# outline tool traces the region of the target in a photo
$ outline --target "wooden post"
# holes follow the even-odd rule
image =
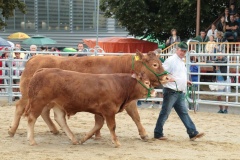
[[[197,11],[196,24],[196,36],[198,36],[200,32],[200,11],[201,5],[200,7],[201,1],[202,0],[197,0]]]

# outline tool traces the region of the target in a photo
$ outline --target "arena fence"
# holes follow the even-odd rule
[[[240,54],[238,53],[231,54],[227,53],[196,53],[193,49],[187,53],[185,61],[187,69],[187,73],[189,77],[192,75],[198,75],[198,81],[193,83],[196,87],[196,98],[188,97],[188,101],[191,103],[201,104],[216,105],[220,105],[233,106],[240,107],[240,103],[239,100],[240,96],[239,92],[240,84],[239,86],[240,68]],[[0,75],[0,79],[2,82],[0,85],[0,99],[7,99],[9,104],[12,104],[14,97],[21,97],[21,93],[19,91],[19,82],[21,75],[21,73],[24,69],[24,64],[28,60],[22,59],[14,59],[14,51],[8,51],[10,56],[6,59],[0,59],[0,64],[2,64],[0,71],[2,71],[2,75]],[[90,49],[85,52],[80,53],[74,52],[33,52],[39,54],[52,54],[58,56],[67,56],[70,54],[84,54],[89,56],[94,55],[100,56],[115,55],[124,55],[121,53],[106,53],[100,48],[96,48],[94,49]],[[213,63],[210,61],[200,61],[196,63],[193,58],[194,56],[195,60],[202,58],[205,59],[210,56],[215,57],[219,56],[219,55],[227,57],[229,63]],[[227,76],[227,83],[216,83],[214,82],[200,78],[203,77],[218,76],[216,75],[223,75]],[[213,73],[212,70],[213,66],[227,66],[227,73]],[[227,86],[227,92],[221,92],[211,91],[208,86],[214,86],[214,87],[218,86],[220,87]],[[213,99],[204,98],[202,95],[224,96],[224,101],[218,102],[217,98]],[[161,57],[165,59],[173,54],[175,48],[172,48],[170,52],[161,54]],[[189,69],[191,65],[198,65],[198,73],[189,72],[191,71]],[[146,101],[160,101],[164,100],[160,97],[155,97],[157,98],[140,99]],[[32,52],[20,51],[23,55],[26,53],[30,53]],[[156,89],[161,95],[162,89]],[[206,86],[204,90],[201,89],[202,86]],[[194,98],[197,101],[192,102]],[[6,51],[1,51],[0,53]],[[231,60],[234,59],[234,61]],[[206,96],[204,97],[210,97]]]

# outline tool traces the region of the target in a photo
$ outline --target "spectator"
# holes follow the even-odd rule
[[[4,51],[1,57],[1,59],[8,59],[9,57],[9,53],[8,48],[4,48],[5,53]],[[8,61],[2,61],[2,67],[9,67],[10,66],[10,62]],[[3,68],[2,73],[3,76],[8,76],[9,74],[9,70],[4,70]],[[3,84],[8,84],[8,80],[4,79],[2,81]]]
[[[224,15],[225,20],[226,24],[228,22],[230,22],[230,18],[229,9],[227,8],[225,8]]]
[[[190,66],[190,72],[193,73],[198,73],[199,69],[199,66],[195,64],[194,64]],[[191,82],[198,82],[198,76],[200,75],[196,74],[191,74],[190,78]],[[193,92],[194,91],[198,90],[198,84],[193,84],[191,87],[193,88]],[[192,56],[190,57],[191,63],[197,63],[198,61],[198,60],[197,58],[195,62],[194,60],[194,56]],[[194,107],[194,103],[189,103],[189,109],[195,108]],[[188,95],[190,99],[191,98],[193,100],[195,98],[193,93],[190,95]]]
[[[16,51],[17,50],[24,51],[19,43],[16,43],[15,46]],[[20,57],[23,58],[24,58],[25,54],[26,53],[20,53]]]
[[[21,50],[21,45],[18,43],[15,44],[15,49]]]
[[[201,34],[193,39],[196,40],[200,42],[208,42],[209,40],[208,36],[206,36],[206,32],[202,30],[200,33]],[[198,54],[200,52],[201,53],[205,52],[205,44],[201,44],[199,47],[198,44],[196,50]]]
[[[206,53],[216,53],[215,49],[216,47],[216,41],[215,43],[214,38],[212,34],[210,37],[209,35],[209,40],[206,45]],[[213,60],[213,58],[214,57],[210,56],[206,59],[209,60]]]
[[[36,45],[32,45],[31,44],[30,49],[31,52],[26,54],[24,58],[26,60],[30,59],[31,57],[36,55],[37,54],[33,52],[36,51],[37,51],[37,46]],[[23,62],[23,66],[25,66],[26,62]]]
[[[238,14],[237,13],[237,9],[235,8],[235,4],[233,3],[231,3],[229,10],[229,14],[232,15]]]
[[[196,129],[195,125],[191,119],[188,113],[187,107],[185,105],[185,95],[184,93],[187,86],[187,84],[191,84],[191,82],[187,80],[187,72],[184,61],[182,59],[184,58],[188,48],[188,45],[184,42],[180,42],[177,47],[176,52],[177,53],[166,59],[163,65],[164,69],[169,72],[172,76],[173,78],[167,83],[162,86],[164,86],[163,91],[163,101],[162,108],[159,115],[154,132],[154,138],[160,140],[165,140],[168,138],[164,136],[163,131],[163,127],[172,109],[173,108],[174,108],[187,130],[190,140],[194,140],[203,136],[204,136],[204,133],[199,133]]]
[[[180,42],[181,40],[179,36],[177,36],[177,30],[176,29],[172,29],[171,31],[171,35],[167,41],[166,42],[166,46],[168,46],[176,42]]]
[[[21,74],[21,70],[19,70],[19,67],[21,67],[23,62],[14,60],[17,59],[22,59],[20,56],[20,52],[14,52],[15,56],[14,58],[13,65],[15,67],[17,67],[17,69],[13,71],[13,75],[19,77]],[[18,84],[20,83],[20,79],[13,79],[13,84]],[[20,92],[19,88],[13,88],[13,92]],[[15,101],[16,96],[15,98],[14,96],[12,100]],[[17,49],[16,51],[18,51]]]
[[[220,52],[225,53],[225,44],[222,42],[229,42],[226,40],[224,40],[223,35],[224,35],[223,32],[219,31],[217,33],[217,37],[216,41],[217,45],[215,46],[216,50],[216,52]]]
[[[193,73],[198,73],[199,67],[198,65],[191,65],[190,67],[190,71]],[[198,75],[196,74],[197,75],[192,74],[191,77],[190,76],[192,82],[198,82]],[[191,60],[191,63],[197,63],[198,61],[198,60],[197,58],[195,62],[194,59],[194,57],[192,56],[190,60]],[[194,85],[195,89],[197,89],[197,86],[199,85]]]
[[[219,74],[223,73],[227,73],[227,66],[213,66],[215,73],[219,73]],[[213,62],[214,63],[227,63],[227,57],[225,56],[217,56],[216,60],[215,58]],[[217,75],[216,78],[216,82],[219,83],[228,83],[227,78],[227,76]],[[230,92],[230,87],[228,86],[221,86],[221,89],[220,86],[218,86],[218,92]],[[220,111],[219,109],[218,113],[223,113],[227,114],[228,112],[228,106],[225,106],[223,111],[223,106],[221,105],[219,105]],[[217,96],[218,101],[222,101],[222,100],[221,96]]]
[[[83,43],[78,43],[78,47],[77,51],[80,52],[85,52]],[[79,57],[83,56],[87,56],[87,54],[76,54],[73,56]]]
[[[212,28],[208,30],[207,35],[208,37],[212,35],[213,35],[215,40],[217,37],[217,33],[218,29],[217,31],[215,24],[212,24],[211,27]]]
[[[238,32],[237,34],[238,25],[234,18],[234,15],[232,15],[230,16],[230,20],[227,24],[226,22],[226,33],[224,35],[224,39],[225,41],[228,37],[233,36],[234,38],[234,40],[232,41],[237,42],[237,40]]]
[[[223,15],[217,25],[217,30],[223,32],[227,31],[226,30],[226,25],[225,18]]]
[[[57,52],[61,52],[55,47],[52,47],[51,50],[51,52],[56,52],[58,53],[53,53],[53,55],[58,56],[59,56],[61,55]]]
[[[236,21],[238,25],[238,30],[237,28],[238,34],[239,36],[240,34],[240,21],[239,14],[236,14],[235,17],[235,21]]]

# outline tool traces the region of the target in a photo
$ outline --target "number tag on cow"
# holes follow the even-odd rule
[[[139,56],[135,56],[135,61],[141,60],[140,59],[140,57]]]

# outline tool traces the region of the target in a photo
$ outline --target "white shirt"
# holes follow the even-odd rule
[[[212,35],[214,36],[214,39],[218,38],[217,37],[217,31],[219,30],[215,29],[214,32],[214,34],[211,28],[209,31],[208,29],[207,35],[208,37]]]
[[[163,84],[164,87],[169,88],[175,90],[181,91],[185,91],[187,86],[187,69],[186,69],[184,61],[176,54],[173,55],[167,59],[165,61],[163,64],[163,68],[170,73],[170,76],[175,79],[176,83],[174,82],[169,82],[165,84]],[[177,87],[176,85],[177,83]]]

